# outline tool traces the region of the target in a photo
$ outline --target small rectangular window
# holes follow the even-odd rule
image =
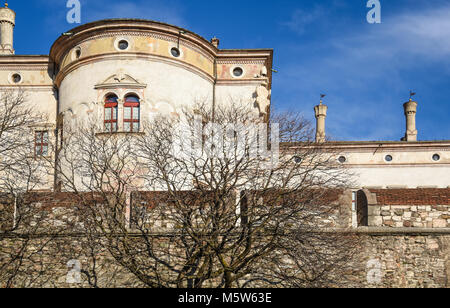
[[[48,131],[36,131],[35,134],[35,156],[48,156],[49,138]]]

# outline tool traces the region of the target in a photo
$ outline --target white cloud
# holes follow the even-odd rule
[[[290,21],[282,22],[280,26],[286,27],[292,31],[298,33],[296,34],[301,35],[305,33],[310,25],[314,24],[314,22],[318,20],[324,16],[325,12],[320,6],[316,6],[314,9],[306,11],[307,10],[299,9],[295,10],[291,17]]]
[[[426,61],[442,61],[445,63],[450,63],[450,50],[450,6],[440,7],[420,12],[405,12],[400,15],[388,17],[384,19],[382,25],[368,25],[363,28],[363,31],[356,32],[333,40],[330,43],[340,55],[336,59],[338,62],[347,67],[348,62],[341,61],[344,55],[354,63],[361,61],[367,62],[367,59],[377,64],[371,67],[377,71],[388,68],[390,70],[398,68],[397,65],[404,65],[408,63],[415,63],[419,60],[423,63]]]

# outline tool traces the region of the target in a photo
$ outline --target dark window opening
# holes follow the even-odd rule
[[[246,193],[247,192],[241,192],[240,203],[240,210],[241,222],[241,226],[248,226],[249,221],[248,212],[248,197]]]
[[[17,74],[14,74],[12,77],[14,83],[19,83],[22,79],[21,75]]]
[[[293,159],[296,164],[299,164],[303,162],[303,159],[301,157],[297,156],[296,155]]]
[[[173,57],[180,57],[181,53],[179,49],[174,47],[174,48],[171,49],[171,53]]]
[[[241,77],[243,74],[244,73],[242,68],[238,67],[233,70],[233,75],[236,77]]]
[[[118,45],[119,49],[122,50],[126,50],[128,48],[129,44],[126,40],[121,40]]]
[[[357,213],[357,217],[358,227],[367,227],[368,225],[368,200],[364,191],[360,190],[357,194],[357,208],[356,206]]]

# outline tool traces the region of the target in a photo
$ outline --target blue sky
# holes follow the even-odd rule
[[[82,24],[99,19],[123,17],[153,19],[181,26],[208,38],[215,36],[221,39],[221,48],[271,48],[275,50],[274,66],[279,72],[273,76],[272,104],[276,110],[300,110],[309,120],[314,120],[313,106],[318,103],[320,93],[327,93],[326,102],[329,107],[327,126],[328,134],[335,140],[398,140],[404,135],[405,123],[402,104],[408,99],[410,89],[416,90],[419,107],[417,118],[420,140],[449,140],[450,134],[450,0],[380,0],[382,7],[382,24],[370,24],[366,22],[367,0],[271,0],[231,0],[225,1],[207,0],[134,0],[83,0],[82,5]],[[66,22],[66,0],[9,0],[9,6],[17,12],[15,35],[16,54],[48,54],[51,45],[60,34],[76,26]]]

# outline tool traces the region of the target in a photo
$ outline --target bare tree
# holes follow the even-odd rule
[[[88,238],[101,237],[97,244],[103,246],[115,263],[131,276],[134,284],[152,287],[227,287],[325,285],[340,264],[345,263],[356,243],[353,238],[325,232],[317,232],[317,228],[334,228],[341,227],[338,217],[339,203],[326,197],[331,193],[337,196],[346,188],[348,176],[336,162],[336,154],[313,142],[310,124],[296,114],[278,116],[276,122],[265,123],[251,110],[241,105],[216,106],[214,112],[206,104],[196,104],[195,108],[184,109],[177,117],[159,117],[143,124],[143,133],[135,134],[101,133],[103,128],[93,121],[66,124],[64,138],[57,170],[64,189],[75,193],[80,200],[80,212]],[[268,127],[279,128],[279,134],[270,134],[263,129]],[[90,280],[96,276],[92,270],[86,273]],[[267,149],[267,140],[272,142]]]
[[[44,160],[35,158],[33,150],[35,140],[34,129],[46,124],[46,118],[33,110],[22,91],[7,90],[0,93],[0,286],[4,287],[23,286],[31,286],[40,276],[45,264],[40,256],[41,251],[49,244],[49,239],[32,239],[35,235],[43,230],[43,223],[48,213],[32,205],[35,200],[28,194],[35,189],[39,189],[45,182],[46,167]]]

